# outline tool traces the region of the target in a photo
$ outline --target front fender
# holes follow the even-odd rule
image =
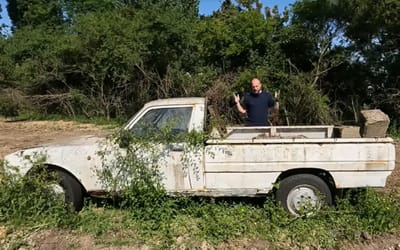
[[[44,165],[52,166],[65,171],[69,173],[81,183],[83,188],[88,191],[101,190],[102,187],[97,175],[97,170],[101,168],[101,160],[97,153],[98,151],[98,147],[94,145],[89,145],[77,146],[44,147],[21,150],[14,153],[10,154],[5,157],[6,164],[20,174],[25,175],[36,168],[37,166]]]

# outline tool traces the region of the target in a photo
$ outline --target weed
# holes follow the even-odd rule
[[[18,173],[17,169],[7,165],[5,162],[0,162],[0,222],[8,224],[19,225],[32,226],[44,228],[51,227],[66,227],[75,221],[76,217],[65,209],[65,205],[62,197],[53,191],[49,182],[47,176],[39,174],[34,176],[22,176]]]
[[[398,195],[392,193],[390,194],[383,195],[369,188],[368,188],[361,192],[357,195],[354,202],[355,203],[354,208],[362,224],[364,229],[368,232],[375,233],[386,232],[390,231],[394,229],[400,225],[400,217],[398,216],[400,212],[400,203]]]
[[[395,120],[390,124],[388,133],[393,137],[398,138],[400,138],[400,126],[399,122],[398,122]]]

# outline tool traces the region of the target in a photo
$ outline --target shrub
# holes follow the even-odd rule
[[[44,227],[65,227],[74,223],[77,217],[66,209],[63,197],[52,189],[52,184],[46,175],[40,174],[33,176],[22,176],[18,173],[18,169],[7,164],[3,160],[0,164],[0,222],[15,225],[40,225]]]

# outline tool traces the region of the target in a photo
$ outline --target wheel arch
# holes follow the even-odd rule
[[[292,169],[282,172],[277,178],[275,183],[278,183],[284,179],[290,176],[301,174],[309,174],[314,175],[322,179],[328,186],[331,191],[332,194],[335,194],[337,190],[336,189],[336,185],[333,176],[327,171],[323,169],[311,168],[299,168],[297,169]],[[274,187],[274,191],[276,191],[276,187]]]
[[[78,182],[80,186],[85,197],[86,196],[88,195],[87,191],[80,180],[72,173],[64,168],[61,167],[53,164],[45,163],[43,165],[39,166],[35,166],[30,169],[29,170],[26,175],[32,175],[39,172],[44,170],[61,171],[67,174],[76,180],[77,184]]]

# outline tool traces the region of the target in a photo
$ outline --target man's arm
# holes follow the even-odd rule
[[[275,104],[274,105],[274,109],[279,110],[279,102],[280,90],[276,91],[274,93],[274,100]]]
[[[246,114],[246,110],[242,107],[240,103],[240,99],[239,95],[236,95],[235,93],[234,97],[234,101],[235,99],[236,106],[239,112],[243,114]]]
[[[268,101],[267,102],[268,108],[273,108],[275,105],[275,101],[277,100],[274,100],[274,99],[270,93],[266,92],[267,94]]]

